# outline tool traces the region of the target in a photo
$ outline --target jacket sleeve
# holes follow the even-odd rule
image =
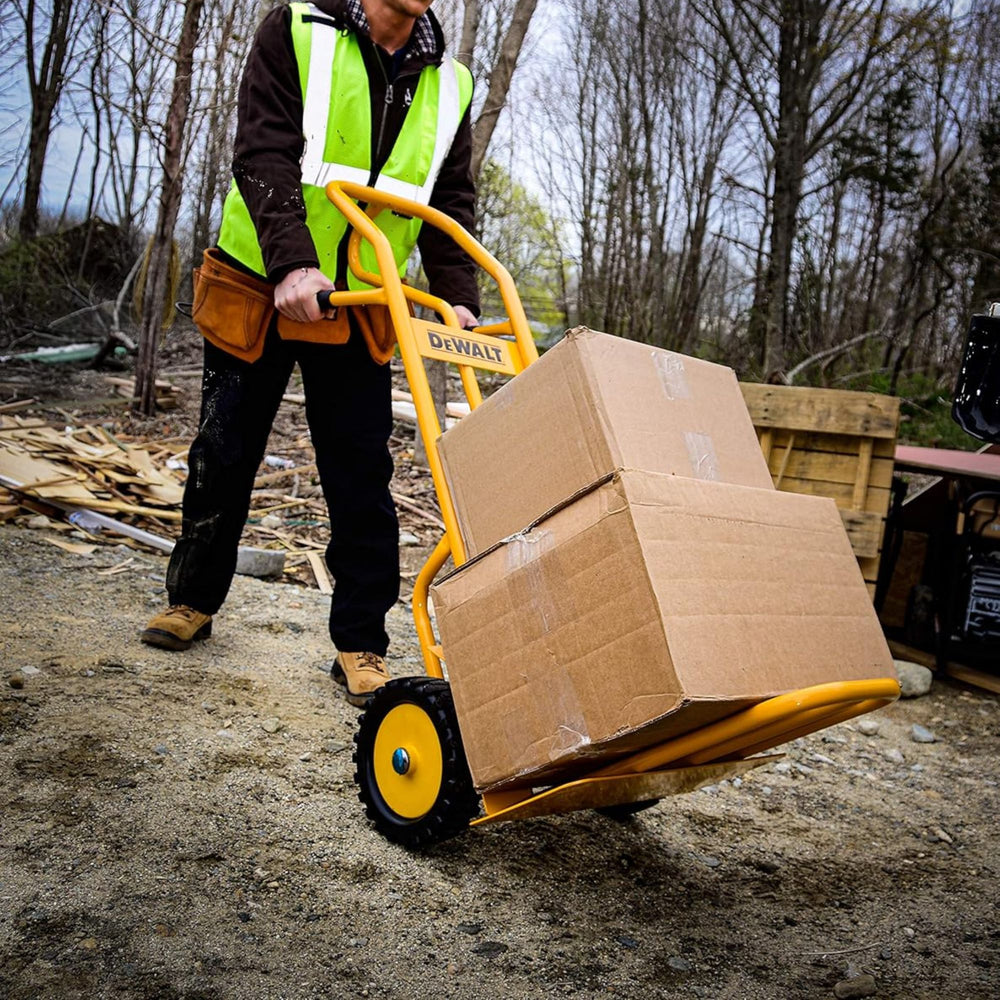
[[[428,278],[430,292],[455,305],[464,305],[478,316],[480,307],[476,275],[478,265],[450,238],[431,225],[424,225],[417,240],[423,265]],[[461,122],[450,151],[443,164],[430,199],[430,206],[446,214],[475,235],[475,189],[471,174],[472,142],[470,116],[468,109]]]
[[[257,231],[268,279],[278,281],[296,267],[318,266],[318,257],[305,221],[306,215],[301,186],[300,160],[304,144],[302,129],[303,102],[290,28],[290,11],[287,4],[270,11],[259,27],[246,63],[239,90],[237,127],[232,168],[233,175]]]

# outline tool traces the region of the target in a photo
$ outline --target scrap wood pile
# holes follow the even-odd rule
[[[47,420],[7,414],[0,417],[0,475],[4,486],[29,499],[29,509],[37,509],[39,500],[59,509],[64,507],[145,517],[162,530],[167,524],[179,521],[182,485],[164,461],[158,466],[157,459],[172,457],[120,440],[103,427],[88,426],[60,429]]]
[[[31,416],[21,416],[0,412],[0,521],[20,520],[63,533],[73,533],[84,542],[102,541],[167,551],[180,533],[182,487],[186,477],[187,438],[146,441],[96,425],[67,426]],[[251,509],[241,544],[285,552],[285,579],[328,589],[329,583],[321,557],[328,539],[329,521],[307,437],[301,437],[283,450],[295,458],[268,456],[254,484]],[[426,474],[409,468],[406,454],[397,457],[397,478],[392,487],[402,526],[411,544],[433,544],[442,524]],[[80,549],[63,540],[62,548]]]

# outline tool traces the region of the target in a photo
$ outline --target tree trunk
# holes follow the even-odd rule
[[[783,370],[786,364],[789,290],[793,250],[807,154],[806,135],[809,122],[814,50],[818,37],[820,8],[803,9],[793,0],[782,0],[777,68],[778,84],[778,107],[774,149],[774,186],[770,209],[770,244],[767,268],[753,309],[763,375],[768,379]]]
[[[458,60],[472,70],[473,65],[475,48],[481,15],[481,10],[479,0],[465,0],[465,4],[461,37],[457,56]]]
[[[449,368],[448,364],[435,361],[425,365],[428,383],[442,434],[446,428],[446,414],[448,398],[448,388]],[[429,468],[428,451],[436,446],[436,442],[425,442],[418,424],[414,431],[414,443],[413,464],[425,468]]]
[[[519,54],[526,34],[537,5],[537,0],[523,0],[516,6],[502,44],[500,53],[490,75],[490,82],[484,105],[473,127],[473,145],[471,171],[474,179],[478,176],[499,117],[505,103]],[[463,26],[463,41],[466,34]]]
[[[41,184],[51,126],[51,107],[39,106],[32,108],[30,133],[23,200],[18,229],[21,240],[28,240],[37,236],[39,220],[39,205],[41,197]]]
[[[190,103],[193,56],[198,37],[203,0],[186,0],[176,58],[176,67],[170,103],[168,110],[163,151],[163,175],[157,223],[151,244],[141,321],[134,396],[132,402],[133,411],[149,416],[154,412],[157,349],[170,277],[170,265],[173,236],[182,193],[182,179],[181,174],[184,133]]]
[[[34,34],[35,0],[28,0],[25,11],[25,53],[31,108],[28,154],[22,205],[18,228],[21,239],[30,239],[37,235],[42,185],[42,178],[54,112],[66,78],[66,66],[71,46],[70,24],[73,20],[73,0],[52,0],[52,16],[42,53],[41,66],[36,69],[34,49]]]

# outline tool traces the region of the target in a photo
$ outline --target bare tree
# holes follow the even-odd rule
[[[465,0],[460,40],[457,54],[457,58],[468,67],[472,68],[481,15],[481,8],[479,0]]]
[[[853,111],[881,87],[899,61],[908,59],[923,37],[913,28],[934,11],[931,6],[909,14],[892,9],[888,0],[712,0],[705,14],[731,50],[741,86],[751,103],[772,165],[766,216],[768,250],[764,269],[757,276],[750,332],[759,349],[759,362],[764,375],[785,368],[788,355],[789,293],[794,251],[807,172],[818,154],[830,144]]]
[[[132,405],[134,411],[151,416],[155,407],[155,388],[157,349],[169,281],[173,237],[182,194],[182,157],[191,92],[193,59],[198,39],[203,0],[185,0],[183,21],[177,45],[172,93],[168,109],[162,155],[163,172],[157,222],[150,246],[145,293],[143,302],[134,394]]]
[[[472,174],[477,177],[484,161],[500,115],[505,105],[520,52],[537,5],[537,0],[521,0],[514,8],[500,47],[489,73],[489,83],[485,101],[474,123],[473,131]],[[466,37],[466,27],[470,26],[471,17],[463,25],[463,49],[471,39]],[[478,25],[478,0],[472,0],[471,6],[475,9],[476,21]],[[474,31],[470,28],[470,37],[474,39]]]
[[[556,100],[535,102],[542,108],[537,142],[548,161],[538,169],[553,201],[571,201],[570,219],[578,237],[578,320],[619,335],[677,349],[694,349],[699,339],[710,273],[724,262],[726,247],[711,231],[722,205],[724,152],[743,105],[731,84],[730,56],[715,34],[694,16],[694,6],[675,0],[640,0],[630,7],[596,6],[579,0],[566,3],[565,32],[553,72],[539,86]],[[718,300],[712,310],[725,308]]]
[[[20,18],[24,34],[24,62],[31,105],[24,187],[18,232],[23,240],[37,235],[43,172],[56,109],[71,65],[76,35],[72,29],[75,17],[79,17],[81,4],[74,0],[49,0],[47,7],[40,8],[35,0],[14,0],[15,8]],[[44,37],[38,38],[40,25]]]
[[[236,120],[237,93],[240,76],[240,68],[258,10],[257,5],[249,0],[227,0],[223,4],[216,3],[207,8],[199,63],[196,69],[192,115],[199,125],[189,131],[193,147],[189,161],[191,175],[192,252],[196,255],[213,242],[230,178],[230,160]]]

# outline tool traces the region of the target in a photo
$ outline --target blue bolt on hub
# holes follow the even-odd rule
[[[407,752],[404,748],[400,747],[393,752],[392,759],[392,765],[395,772],[400,775],[406,774],[410,766],[410,759]]]

